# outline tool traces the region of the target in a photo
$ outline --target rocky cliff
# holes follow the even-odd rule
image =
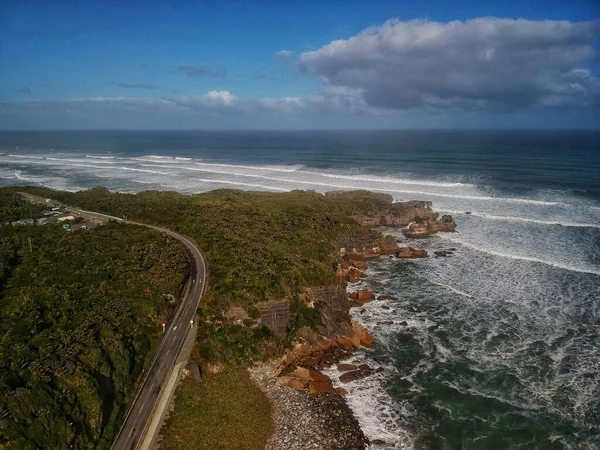
[[[334,197],[339,202],[347,201],[346,212],[362,226],[368,228],[385,226],[390,227],[403,227],[408,225],[416,219],[421,219],[425,221],[436,221],[439,215],[432,208],[432,202],[428,201],[414,201],[398,202],[394,203],[391,195],[380,193],[375,193],[367,191],[332,191],[325,193],[326,197]]]

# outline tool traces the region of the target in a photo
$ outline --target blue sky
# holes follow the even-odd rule
[[[115,1],[0,1],[0,128],[303,128],[544,127],[593,128],[599,125],[600,84],[597,48],[600,34],[598,2],[594,0],[476,1],[330,1],[326,2],[292,1],[120,2]]]

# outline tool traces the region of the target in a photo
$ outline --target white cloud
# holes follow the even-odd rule
[[[405,109],[409,108],[515,110],[536,106],[577,105],[599,104],[600,85],[598,76],[582,67],[596,57],[595,43],[600,33],[600,22],[536,21],[517,19],[480,18],[463,22],[459,21],[444,23],[421,20],[405,21],[391,20],[380,26],[370,28],[346,40],[334,41],[317,50],[301,54],[299,64],[302,69],[334,87],[341,87],[359,92],[367,104],[374,108]]]
[[[284,50],[277,51],[275,55],[279,58],[284,59],[288,59],[292,57],[293,55],[293,51],[287,50],[284,49]]]
[[[214,90],[208,92],[202,97],[206,102],[210,104],[223,105],[230,105],[236,102],[237,98],[230,91],[225,90],[218,91]]]

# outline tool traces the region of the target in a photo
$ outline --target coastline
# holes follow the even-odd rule
[[[264,450],[303,450],[311,448],[320,449],[364,449],[368,443],[357,420],[341,395],[337,393],[321,393],[317,395],[312,395],[305,391],[300,391],[277,385],[276,368],[278,364],[274,361],[267,363],[262,363],[249,369],[250,376],[256,385],[267,395],[273,406],[274,421],[274,429]]]
[[[377,411],[377,400],[387,395],[382,383],[388,368],[382,362],[370,359],[364,350],[375,346],[376,342],[372,335],[377,330],[367,330],[359,319],[366,303],[395,300],[393,296],[377,294],[362,288],[368,267],[368,261],[382,257],[401,259],[429,258],[427,251],[398,245],[398,240],[390,235],[379,234],[378,239],[360,247],[339,248],[336,276],[342,280],[343,288],[331,286],[307,290],[307,297],[321,305],[321,314],[326,324],[314,330],[299,330],[299,342],[280,359],[257,365],[249,369],[251,379],[268,397],[272,404],[274,429],[265,450],[278,450],[314,448],[341,449],[392,448],[406,448],[410,439],[406,431],[399,429],[397,434],[382,433],[377,421],[383,416],[392,421],[399,418],[394,410]],[[408,240],[442,231],[455,231],[456,226],[450,217],[452,227],[431,230],[432,222],[410,224],[402,230]],[[367,391],[371,390],[372,395],[357,402],[346,398],[350,392],[364,390],[364,383],[356,383],[365,379],[369,381]],[[366,408],[371,410],[373,424],[357,411]],[[416,226],[424,229],[420,234],[413,231]],[[365,229],[370,226],[360,223]]]

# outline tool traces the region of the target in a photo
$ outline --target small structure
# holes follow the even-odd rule
[[[290,301],[286,299],[274,300],[267,302],[263,302],[256,304],[256,306],[260,314],[260,321],[261,325],[266,326],[272,330],[275,334],[283,335],[286,333],[289,321],[289,315]]]
[[[185,366],[185,370],[188,371],[194,380],[201,381],[202,379],[202,369],[200,363],[197,361],[192,361]]]

